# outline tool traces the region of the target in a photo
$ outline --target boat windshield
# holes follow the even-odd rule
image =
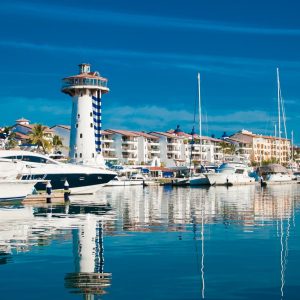
[[[43,157],[32,155],[10,155],[12,156],[1,157],[7,159],[18,160],[35,163],[48,164],[57,164],[59,163],[51,159],[45,158],[47,157]]]

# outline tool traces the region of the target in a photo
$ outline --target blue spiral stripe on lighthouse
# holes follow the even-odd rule
[[[96,124],[100,124],[100,122],[101,120],[94,118],[93,119],[94,123]],[[101,117],[101,114],[100,115]]]
[[[93,104],[93,108],[100,109],[101,108],[100,105],[98,105],[94,103]]]
[[[92,96],[93,104],[92,102],[93,112],[94,130],[95,140],[95,144],[96,152],[101,152],[101,98]]]

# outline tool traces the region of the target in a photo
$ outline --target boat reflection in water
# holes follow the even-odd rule
[[[275,229],[276,233],[275,237],[280,245],[280,289],[278,293],[283,298],[285,290],[285,279],[287,267],[288,249],[288,243],[291,227],[295,225],[294,213],[299,195],[296,185],[272,186],[265,188],[253,186],[212,187],[205,189],[177,189],[158,187],[151,187],[143,189],[136,187],[127,187],[123,189],[118,189],[107,187],[93,198],[76,198],[68,205],[32,206],[0,206],[0,275],[1,273],[1,264],[13,263],[14,256],[21,252],[29,252],[34,247],[49,245],[52,240],[62,240],[72,241],[74,268],[64,275],[65,281],[65,288],[71,293],[82,294],[84,299],[93,299],[95,295],[102,295],[109,292],[113,287],[112,274],[107,272],[104,268],[104,240],[108,235],[112,239],[127,239],[127,234],[132,232],[161,233],[167,233],[178,232],[178,243],[192,237],[195,247],[196,256],[198,260],[195,264],[198,270],[198,291],[201,298],[215,298],[213,294],[216,289],[209,286],[213,284],[211,279],[214,275],[211,266],[205,266],[205,258],[211,253],[205,253],[206,245],[214,239],[212,228],[213,224],[230,229],[238,227],[238,233],[250,234],[257,232],[266,226]],[[210,280],[205,280],[208,273]],[[226,252],[223,256],[226,261]]]

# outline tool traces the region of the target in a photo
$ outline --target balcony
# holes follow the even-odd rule
[[[136,144],[137,142],[138,141],[130,140],[122,140],[122,144]]]
[[[152,149],[148,152],[155,153],[160,153],[160,150],[158,149],[154,150]]]
[[[104,143],[114,143],[114,140],[106,138],[102,136],[101,141]]]
[[[111,152],[109,151],[114,152],[116,151],[116,149],[107,147],[102,147],[102,151],[105,152]]]
[[[103,88],[108,90],[107,85],[107,80],[96,79],[92,78],[69,78],[64,80],[62,86],[62,90],[64,90],[70,88],[78,88],[90,86],[93,87],[98,87]]]

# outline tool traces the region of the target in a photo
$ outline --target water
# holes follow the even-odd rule
[[[0,207],[0,299],[122,299],[299,299],[300,287],[300,236],[299,232],[300,196],[300,185],[285,185],[262,188],[257,186],[196,188],[130,187],[103,188],[95,197],[74,197],[70,205],[32,206],[13,205]]]

